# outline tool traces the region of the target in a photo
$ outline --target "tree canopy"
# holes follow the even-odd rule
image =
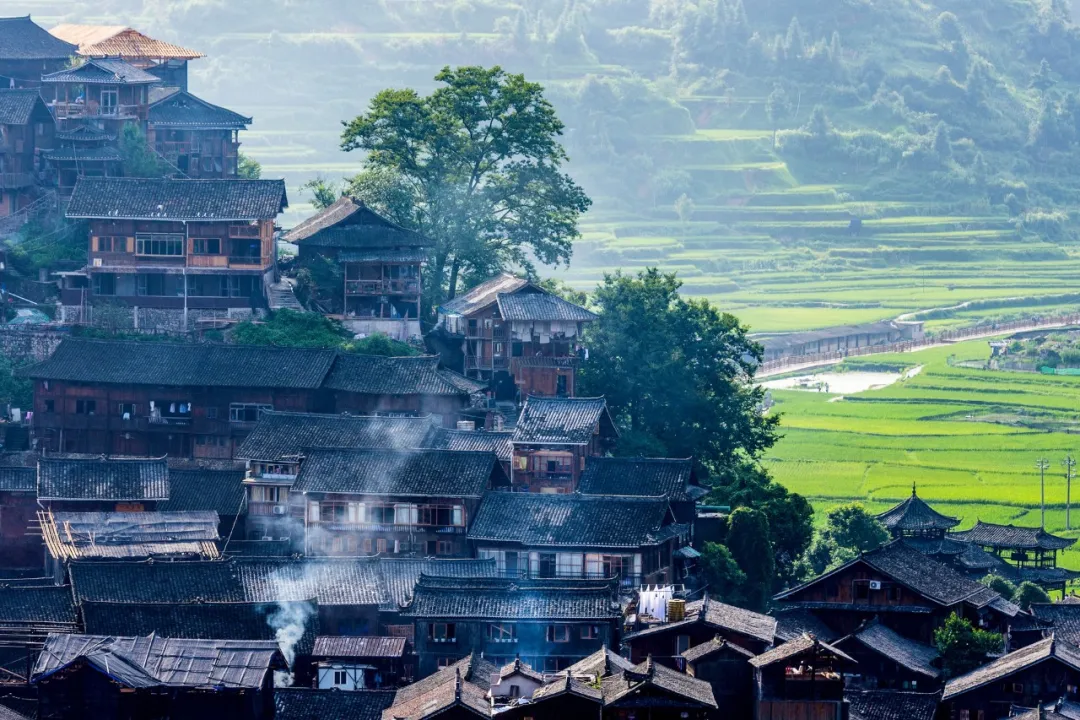
[[[270,318],[263,321],[246,321],[238,325],[230,334],[229,339],[236,344],[268,345],[287,347],[330,348],[373,355],[396,356],[416,355],[419,351],[411,345],[394,340],[382,334],[377,334],[361,339],[355,339],[338,322],[318,313],[309,313],[284,309],[276,311]]]
[[[512,264],[531,272],[533,258],[550,265],[569,262],[580,216],[591,204],[584,191],[561,169],[568,156],[559,140],[564,128],[540,85],[498,68],[469,67],[445,68],[435,78],[441,86],[425,97],[411,89],[387,89],[375,95],[367,112],[345,123],[341,146],[345,151],[365,150],[364,172],[352,182],[348,191],[402,224],[435,240],[425,293],[431,306],[456,295],[463,274],[480,279]],[[364,176],[375,172],[375,182]],[[386,192],[393,190],[392,204]]]
[[[735,510],[730,516],[726,543],[732,556],[746,577],[742,593],[743,604],[747,607],[760,611],[766,610],[772,593],[775,572],[768,519],[763,512],[747,507],[742,507]]]
[[[956,677],[976,668],[985,663],[988,655],[1000,651],[1004,640],[1000,634],[973,627],[970,621],[952,612],[943,625],[935,630],[934,635],[935,645],[941,656],[943,669],[948,677]]]

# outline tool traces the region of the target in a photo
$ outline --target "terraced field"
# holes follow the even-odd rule
[[[994,522],[1039,525],[1040,486],[1034,463],[1040,456],[1052,461],[1046,484],[1047,528],[1072,537],[1080,537],[1080,530],[1065,531],[1066,483],[1060,461],[1069,453],[1080,454],[1080,379],[1020,373],[992,372],[949,366],[949,359],[985,359],[988,353],[986,341],[971,342],[904,355],[877,356],[848,362],[849,369],[924,366],[920,373],[890,386],[845,397],[797,390],[772,391],[776,412],[783,413],[783,438],[764,461],[772,474],[786,486],[807,496],[819,511],[856,498],[878,512],[909,496],[914,481],[920,495],[941,511],[962,519],[965,528],[979,519]],[[1072,527],[1080,529],[1080,483],[1073,486]],[[1068,566],[1080,569],[1080,552],[1065,553]]]

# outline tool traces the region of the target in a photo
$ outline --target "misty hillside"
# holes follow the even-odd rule
[[[225,3],[215,0],[38,0],[4,3],[5,14],[30,13],[46,27],[62,21],[122,23],[202,51],[209,57],[192,64],[191,90],[256,119],[242,149],[263,163],[265,176],[286,176],[293,204],[287,225],[309,211],[297,186],[318,175],[336,181],[357,171],[360,158],[337,149],[340,123],[361,111],[375,91],[395,85],[430,89],[434,73],[444,64],[498,64],[543,82],[566,124],[572,172],[595,200],[570,270],[559,275],[586,288],[605,270],[659,264],[679,271],[691,292],[708,296],[761,330],[784,330],[894,317],[903,312],[978,303],[933,314],[939,324],[1076,306],[1073,289],[1080,274],[1072,218],[1080,192],[1080,36],[1066,0],[756,0],[359,0],[267,0]]]

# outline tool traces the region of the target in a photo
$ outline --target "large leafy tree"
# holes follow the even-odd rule
[[[968,619],[960,617],[953,611],[942,626],[934,631],[935,645],[941,656],[942,665],[948,677],[956,677],[976,668],[985,663],[989,654],[1001,651],[1003,637],[999,634],[973,627]]]
[[[732,556],[746,577],[743,592],[744,604],[751,609],[762,611],[767,610],[773,586],[775,573],[768,518],[763,512],[747,507],[743,507],[735,510],[730,516],[727,537],[727,544]]]
[[[746,575],[737,563],[728,547],[719,543],[705,542],[702,551],[701,566],[704,578],[708,586],[708,593],[711,598],[731,604],[740,604],[743,600],[743,593],[747,579]]]
[[[368,112],[346,123],[342,138],[342,149],[367,151],[362,172],[347,191],[435,241],[425,293],[432,306],[455,296],[463,274],[479,278],[512,264],[532,272],[532,258],[548,265],[570,261],[572,241],[578,236],[577,220],[591,203],[583,191],[561,168],[567,157],[559,139],[564,128],[540,85],[498,68],[472,67],[445,68],[434,78],[442,85],[425,97],[410,89],[381,91],[371,102]]]

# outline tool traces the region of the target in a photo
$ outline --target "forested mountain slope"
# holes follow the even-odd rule
[[[463,0],[242,0],[103,0],[90,4],[66,0],[8,1],[5,14],[31,13],[46,26],[63,21],[123,23],[206,52],[192,67],[192,91],[256,118],[244,149],[263,164],[265,175],[288,178],[294,219],[306,212],[297,186],[318,174],[334,181],[357,171],[360,158],[338,150],[341,121],[356,115],[377,90],[395,85],[427,89],[443,64],[499,64],[543,82],[566,124],[571,171],[595,200],[569,270],[555,273],[586,288],[605,270],[658,264],[678,270],[692,293],[707,295],[760,330],[784,330],[894,317],[902,312],[982,300],[982,305],[934,315],[940,324],[1078,305],[1080,269],[1073,215],[1080,202],[1080,35],[1065,0]]]

